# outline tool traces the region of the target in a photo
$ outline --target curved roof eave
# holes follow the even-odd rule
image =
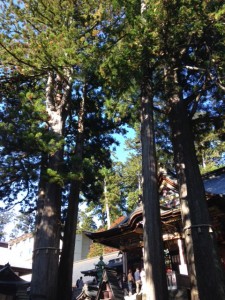
[[[130,231],[136,228],[136,225],[139,220],[138,219],[142,220],[142,211],[143,213],[142,207],[138,207],[138,209],[137,209],[127,217],[127,221],[124,223],[125,222],[120,223],[115,227],[107,230],[98,232],[94,232],[84,231],[85,235],[89,237],[89,238],[93,240],[98,239],[115,236],[116,235],[121,233],[122,232]],[[174,216],[180,214],[180,209],[172,209],[161,212],[161,219],[166,219]]]
[[[104,231],[92,233],[94,232],[87,232],[89,231],[84,232],[89,238],[93,240],[116,235],[122,232],[130,231],[135,228],[138,221],[138,218],[142,219],[142,215],[143,209],[142,205],[139,204],[135,210],[131,214],[126,217],[118,224],[112,228]],[[205,188],[206,196],[208,200],[216,198],[225,198],[225,167],[216,170],[208,173],[202,176]],[[161,206],[160,215],[161,213],[161,220],[172,218],[178,216],[180,213],[180,208],[175,208],[169,209]],[[162,173],[161,180],[166,180],[172,184],[172,180]],[[177,183],[175,182],[173,187],[177,187]]]

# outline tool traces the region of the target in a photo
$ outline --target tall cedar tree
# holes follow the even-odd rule
[[[116,15],[112,16],[112,11],[110,6],[104,9],[93,1],[82,3],[78,1],[28,1],[24,0],[18,4],[6,0],[2,5],[1,16],[2,20],[1,27],[1,45],[2,63],[8,68],[15,69],[21,74],[27,74],[44,78],[46,84],[45,105],[48,118],[47,123],[47,128],[52,134],[52,147],[51,151],[42,155],[37,206],[37,210],[31,290],[31,299],[41,299],[46,298],[50,300],[56,299],[57,291],[59,285],[59,299],[65,287],[63,299],[70,299],[72,254],[74,243],[74,225],[76,221],[80,179],[71,180],[70,188],[69,205],[73,206],[66,223],[67,237],[71,238],[71,243],[64,246],[60,267],[61,273],[65,275],[68,271],[69,280],[65,281],[63,277],[58,278],[59,245],[61,226],[60,220],[63,179],[61,175],[63,166],[65,125],[70,109],[72,86],[73,81],[85,78],[85,71],[92,65],[96,65],[95,55],[107,40],[107,33],[112,23],[118,27]],[[80,112],[78,137],[75,151],[78,158],[82,158],[82,115],[85,108],[81,105]],[[80,172],[82,165],[73,163],[73,172]],[[69,253],[69,260],[67,267],[63,266],[63,260],[67,260],[66,253]],[[107,28],[105,34],[101,33],[104,23]],[[110,42],[115,43],[115,37]],[[109,16],[105,23],[105,16]]]
[[[127,58],[127,66],[126,70],[131,72],[132,76],[130,76],[129,82],[139,90],[141,95],[138,105],[136,105],[141,111],[141,130],[142,158],[143,202],[144,238],[144,265],[146,273],[146,281],[147,299],[168,299],[168,293],[167,288],[163,248],[159,201],[158,195],[157,172],[157,167],[155,145],[155,134],[153,112],[153,104],[154,90],[152,89],[153,71],[154,62],[153,51],[151,43],[156,44],[153,40],[154,32],[154,23],[147,24],[145,17],[147,8],[144,1],[134,1],[131,3],[124,3],[127,20],[127,30],[126,35],[120,46],[124,49],[123,56]],[[152,36],[146,36],[146,32],[153,30]],[[123,55],[118,53],[119,57]]]
[[[224,16],[224,8],[220,1],[213,2],[183,1],[162,1],[142,2],[144,18],[133,15],[139,10],[138,3],[134,1],[131,5],[124,3],[127,18],[130,23],[129,32],[119,47],[118,59],[121,65],[122,58],[127,58],[125,76],[132,70],[132,75],[136,75],[136,66],[144,66],[146,81],[151,80],[150,84],[142,84],[142,105],[144,101],[143,95],[158,96],[160,91],[164,91],[164,96],[167,95],[170,125],[172,129],[175,158],[175,164],[181,159],[177,165],[177,171],[180,190],[181,202],[188,205],[188,214],[186,214],[185,205],[181,205],[185,231],[192,228],[194,236],[185,237],[188,251],[188,259],[193,299],[199,297],[212,300],[215,289],[219,300],[223,298],[224,294],[221,269],[214,242],[208,226],[210,225],[203,186],[194,149],[193,138],[188,123],[189,119],[184,112],[188,104],[191,109],[190,117],[196,109],[200,96],[205,95],[205,99],[209,100],[206,90],[208,82],[224,90],[222,68],[216,67],[223,61],[224,35],[221,29]],[[199,219],[203,225],[204,238],[199,240],[196,230]],[[146,108],[142,106],[143,117],[142,122],[150,116],[146,109],[152,109],[150,101]],[[208,265],[208,258],[201,249],[205,248],[208,242],[207,250],[213,264]],[[203,272],[209,275],[211,269],[212,284],[206,284],[207,280]],[[139,30],[135,30],[135,20],[139,21]],[[142,139],[144,148],[144,131],[147,127],[143,126]],[[154,166],[152,167],[153,175],[151,180],[155,181]],[[147,51],[148,55],[143,56],[142,47]],[[144,32],[142,41],[140,40],[142,27]],[[185,195],[189,197],[183,200],[183,186]],[[138,55],[143,58],[144,64],[142,64]],[[117,75],[121,67],[117,65]],[[162,297],[160,293],[152,297]],[[214,55],[211,57],[213,45]],[[189,147],[185,147],[187,139]],[[193,178],[197,179],[193,186]],[[147,274],[147,280],[149,280],[150,274]],[[148,137],[152,138],[149,130]],[[177,111],[180,107],[180,115]],[[143,167],[147,168],[147,162]],[[191,150],[186,152],[185,148]],[[150,267],[152,262],[148,261]],[[154,162],[154,152],[152,156]],[[195,265],[191,262],[195,260]],[[205,272],[207,267],[211,267]]]
[[[194,143],[194,137],[192,133],[190,121],[191,117],[197,108],[197,104],[204,98],[205,88],[212,83],[211,73],[213,68],[211,64],[213,61],[213,56],[218,59],[219,52],[216,49],[219,43],[224,43],[224,38],[218,31],[217,26],[218,24],[214,14],[220,8],[221,4],[204,1],[197,4],[195,0],[189,3],[183,2],[174,2],[162,3],[160,10],[161,16],[160,21],[162,25],[159,34],[161,45],[162,56],[165,62],[163,71],[164,79],[164,91],[168,102],[169,112],[169,119],[172,132],[172,138],[174,153],[174,161],[177,172],[181,205],[181,210],[187,255],[189,274],[191,282],[191,299],[224,299],[225,295],[224,280],[220,260],[218,256],[214,234],[212,229],[207,206],[204,187],[199,169]],[[196,83],[195,89],[190,93],[191,86],[188,87],[190,80]]]
[[[146,272],[147,299],[167,299],[168,297],[164,259],[158,194],[157,175],[157,168],[155,148],[154,123],[153,116],[153,98],[154,94],[151,81],[153,78],[152,67],[150,63],[151,55],[150,49],[154,34],[150,37],[146,37],[146,33],[152,29],[154,32],[154,22],[151,23],[150,30],[146,23],[145,18],[141,13],[141,7],[144,12],[144,1],[141,6],[140,1],[135,1],[128,3],[124,1],[120,1],[118,5],[124,5],[124,9],[126,17],[126,23],[124,38],[112,51],[112,55],[108,59],[102,67],[102,72],[103,76],[107,77],[107,64],[113,71],[112,73],[117,75],[117,81],[121,78],[119,90],[135,112],[134,116],[140,118],[141,117],[141,128],[143,181],[143,200],[144,234],[144,265]],[[113,75],[109,80],[112,85],[116,85]],[[140,106],[141,108],[141,116],[140,115]],[[137,90],[140,92],[138,96]]]
[[[141,95],[141,130],[142,152],[142,163],[143,185],[143,211],[144,233],[143,239],[144,245],[144,264],[146,275],[146,289],[148,292],[145,299],[168,299],[167,287],[165,273],[165,266],[163,248],[161,223],[159,201],[157,175],[157,165],[155,147],[154,120],[153,115],[153,93],[151,88],[152,70],[148,66],[148,52],[143,50],[143,78],[141,90],[142,94]]]

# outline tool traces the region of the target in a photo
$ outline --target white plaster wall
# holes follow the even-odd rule
[[[23,264],[23,261],[27,266],[27,262],[31,267],[32,263],[32,256],[34,240],[33,236],[30,234],[24,234],[24,235],[14,240],[12,240],[11,239],[8,250],[6,247],[5,254],[7,251],[7,255],[5,255],[5,257],[4,261],[8,262],[8,257],[14,258],[22,264]],[[86,259],[89,252],[90,246],[90,244],[93,242],[83,233],[76,235],[76,242],[74,254],[74,261],[78,261],[84,259]],[[62,248],[62,244],[61,242],[60,248]]]
[[[74,262],[78,261],[79,260],[86,259],[89,252],[90,246],[92,242],[84,233],[81,233],[76,235],[76,241],[74,255]]]

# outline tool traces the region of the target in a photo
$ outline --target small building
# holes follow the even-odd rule
[[[6,243],[3,246],[1,242],[0,249],[0,269],[5,268],[3,267],[7,264],[9,264],[18,277],[30,276],[31,272],[31,263],[24,261],[20,256],[19,251],[17,252],[11,251],[9,247],[8,249],[8,243]]]
[[[31,265],[32,265],[32,255],[33,251],[34,237],[33,233],[26,233],[14,239],[9,240],[8,244],[8,248],[11,252],[11,254],[16,254],[17,258]],[[78,233],[80,234],[76,234],[76,242],[74,254],[74,261],[76,261],[81,260],[86,258],[89,252],[90,244],[92,243],[90,239],[83,233]]]
[[[19,267],[29,269],[30,272],[22,275],[28,275],[23,279],[30,281],[31,279],[32,257],[33,253],[34,237],[33,233],[26,233],[14,239],[12,239],[7,243],[5,243],[4,249],[0,247],[0,266],[4,265],[8,262],[14,267]],[[84,233],[80,233],[76,235],[76,241],[74,253],[74,262],[82,260],[86,258],[89,252],[90,246],[92,242]]]
[[[27,291],[28,287],[29,287],[30,283],[20,278],[14,271],[9,264],[7,264],[2,268],[0,270],[0,300],[12,300],[16,299],[21,300],[28,300],[29,298]]]

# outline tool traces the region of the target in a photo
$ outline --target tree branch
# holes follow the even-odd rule
[[[0,46],[8,53],[13,57],[19,62],[32,68],[37,69],[39,68],[34,67],[36,66],[29,64],[31,63],[26,62],[23,60],[19,58],[11,51],[7,48],[0,42]]]

